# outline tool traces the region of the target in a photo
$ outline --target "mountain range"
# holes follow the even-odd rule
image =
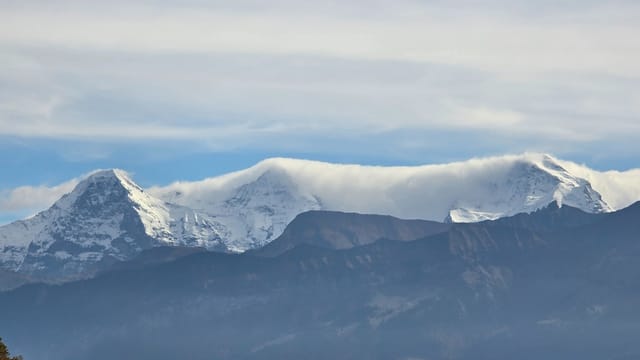
[[[275,251],[275,246],[265,246],[280,237],[291,238],[284,228],[297,216],[311,210],[324,210],[376,214],[451,223],[474,222],[499,219],[521,213],[530,213],[553,203],[575,207],[589,213],[607,213],[629,205],[640,198],[640,175],[635,172],[599,172],[543,154],[524,155],[471,160],[459,163],[411,167],[383,167],[333,164],[295,159],[268,159],[249,169],[197,182],[179,182],[163,187],[141,188],[123,170],[104,170],[93,172],[48,209],[32,217],[0,227],[0,268],[30,279],[57,282],[89,277],[120,262],[130,260],[146,249],[165,246],[186,246],[222,252],[240,253],[248,250]],[[429,234],[429,227],[419,221],[389,234],[382,232],[380,236],[412,239]],[[348,246],[365,244],[359,239],[354,239],[354,244],[346,244],[340,234],[335,233],[328,241]],[[9,284],[21,283],[12,277]],[[283,251],[292,245],[280,245]]]
[[[568,359],[640,359],[640,346],[636,339],[640,329],[640,267],[636,264],[640,251],[640,202],[615,212],[595,214],[555,202],[533,212],[475,223],[441,223],[392,218],[387,216],[320,211],[312,211],[297,216],[279,237],[263,248],[239,254],[212,252],[193,247],[161,246],[142,251],[140,255],[90,279],[58,285],[33,284],[0,294],[0,332],[16,351],[31,359],[55,360],[106,359],[271,359],[294,358],[317,359]]]

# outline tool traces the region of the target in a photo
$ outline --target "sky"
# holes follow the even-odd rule
[[[79,177],[95,169],[116,167],[128,170],[142,186],[162,185],[177,180],[196,180],[251,166],[264,158],[279,156],[347,163],[398,165],[440,163],[492,155],[543,152],[603,170],[640,168],[640,17],[639,1],[549,0],[397,0],[259,1],[149,0],[133,1],[59,0],[0,0],[0,223],[30,214],[53,187],[63,192]]]

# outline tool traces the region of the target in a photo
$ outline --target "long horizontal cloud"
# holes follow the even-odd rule
[[[223,200],[237,188],[243,184],[253,181],[267,170],[282,169],[304,186],[300,189],[315,194],[329,194],[325,199],[333,209],[354,211],[388,213],[402,217],[424,217],[440,220],[446,215],[446,210],[454,205],[450,200],[459,197],[469,201],[490,202],[495,200],[492,194],[476,191],[497,178],[499,174],[510,171],[514,161],[541,162],[542,154],[526,154],[524,155],[493,157],[440,165],[397,167],[383,167],[352,165],[340,165],[318,162],[301,161],[290,159],[271,159],[245,170],[194,182],[178,182],[165,186],[149,188],[149,192],[170,201],[175,201],[189,205],[213,203]],[[624,171],[596,171],[586,166],[567,161],[554,159],[572,174],[589,181],[613,209],[623,208],[640,199],[640,168]],[[14,219],[46,209],[62,196],[71,191],[87,174],[53,186],[22,186],[0,192],[0,219]],[[422,198],[414,198],[417,192],[421,194]]]
[[[175,3],[170,1],[117,2],[118,7],[91,1],[62,1],[54,7],[44,1],[0,5],[0,134],[19,137],[71,138],[135,141],[140,139],[194,141],[221,149],[253,146],[282,147],[282,138],[338,137],[348,142],[356,138],[403,131],[419,134],[424,143],[437,142],[438,133],[451,130],[473,137],[491,136],[498,152],[537,150],[565,153],[577,150],[587,152],[598,144],[616,142],[629,154],[639,153],[634,140],[640,132],[639,53],[634,43],[638,28],[633,20],[640,10],[632,1],[608,3],[589,1],[571,5],[543,2],[533,7],[526,1],[489,1],[480,6],[467,1],[463,10],[441,1],[420,2],[406,1],[365,6],[362,1],[325,3],[277,1],[267,6],[256,1]],[[318,147],[327,152],[321,141],[306,142],[296,150]],[[414,140],[389,137],[399,149]],[[375,148],[373,140],[363,146]]]
[[[0,191],[0,215],[4,215],[8,217],[12,215],[18,216],[28,214],[34,214],[49,207],[56,201],[65,194],[70,192],[78,183],[80,179],[76,178],[60,184],[52,186],[41,185],[39,186],[22,186],[8,190]]]
[[[519,211],[525,202],[531,201],[536,206],[545,206],[554,199],[554,185],[551,180],[543,178],[537,170],[530,170],[532,165],[550,172],[557,171],[557,162],[570,171],[569,176],[592,180],[592,187],[600,193],[611,208],[616,210],[627,206],[640,199],[640,169],[623,172],[600,172],[571,162],[558,160],[541,154],[525,154],[521,155],[473,159],[468,161],[437,165],[389,167],[332,164],[328,163],[290,159],[268,159],[246,170],[194,182],[178,182],[165,187],[151,188],[150,192],[169,201],[208,211],[214,211],[239,187],[252,182],[267,172],[273,179],[268,180],[280,184],[290,183],[290,191],[299,191],[301,196],[317,197],[327,209],[392,215],[404,218],[421,218],[442,221],[451,209],[464,208],[507,214],[511,211]],[[538,194],[541,198],[524,200],[533,185],[538,191],[548,185],[546,194]],[[568,176],[561,172],[555,176]]]
[[[429,130],[448,130],[481,134],[486,131],[506,137],[520,137],[529,142],[541,139],[586,142],[637,133],[640,125],[634,118],[633,82],[619,84],[613,79],[599,79],[602,88],[582,87],[578,78],[566,80],[578,84],[567,86],[553,80],[539,80],[533,84],[499,80],[486,74],[462,68],[429,64],[399,63],[381,61],[361,62],[322,58],[251,56],[160,57],[132,55],[127,62],[102,63],[108,54],[84,54],[30,50],[23,57],[46,59],[46,68],[35,66],[31,68],[19,57],[8,63],[0,73],[0,78],[6,85],[0,95],[0,133],[13,136],[34,137],[126,139],[171,139],[234,143],[261,140],[274,135],[376,133],[400,129]],[[21,71],[30,73],[14,81],[9,78]],[[76,55],[85,60],[80,66],[73,62]],[[71,73],[73,80],[49,80],[62,78]]]
[[[7,9],[0,27],[0,41],[11,43],[137,52],[152,52],[203,53],[212,52],[321,55],[349,58],[421,61],[462,65],[499,71],[512,70],[529,72],[535,70],[607,71],[627,75],[637,75],[640,70],[632,55],[638,55],[633,49],[633,37],[627,36],[637,30],[628,12],[638,12],[637,6],[617,4],[605,7],[582,6],[570,8],[576,21],[546,16],[537,21],[513,14],[506,16],[497,12],[483,12],[477,8],[475,13],[456,11],[454,7],[426,5],[400,1],[392,7],[406,10],[379,20],[377,13],[361,16],[337,16],[336,11],[311,12],[314,8],[301,8],[297,12],[241,11],[230,11],[220,7],[206,8],[180,8],[166,1],[163,7],[125,6],[129,11],[118,10],[117,14],[94,3],[95,7],[85,6],[79,11],[58,12],[54,10],[20,9]],[[594,12],[602,12],[612,20],[603,24],[593,18]],[[549,9],[545,16],[555,11],[569,12],[559,7]]]

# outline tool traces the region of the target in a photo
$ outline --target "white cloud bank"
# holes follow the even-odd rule
[[[491,136],[499,152],[538,150],[560,153],[587,152],[597,144],[616,142],[628,155],[640,154],[634,140],[640,135],[640,56],[638,19],[640,7],[636,1],[586,1],[565,3],[517,1],[452,2],[407,0],[370,2],[244,1],[230,2],[175,1],[110,2],[65,0],[54,3],[43,1],[3,2],[0,7],[0,136],[39,138],[176,141],[194,141],[218,148],[282,147],[282,138],[297,138],[317,134],[316,140],[297,145],[297,151],[315,147],[322,151],[331,148],[321,138],[340,136],[349,139],[396,131],[419,133],[424,142],[434,141],[444,131],[464,133],[472,138]],[[407,139],[390,139],[394,146],[403,146]]]
[[[0,214],[34,214],[51,206],[56,201],[65,194],[69,193],[79,183],[79,178],[76,178],[54,186],[39,185],[41,186],[22,186],[9,190],[0,191]]]
[[[367,213],[386,214],[404,218],[418,218],[441,221],[454,209],[462,208],[496,216],[502,216],[538,209],[555,200],[563,200],[573,206],[585,207],[585,187],[580,183],[581,179],[593,180],[592,187],[600,193],[611,210],[621,209],[640,199],[640,169],[623,172],[599,172],[574,163],[559,160],[543,154],[517,155],[474,159],[466,161],[437,165],[394,167],[347,165],[291,159],[268,159],[246,170],[195,182],[177,182],[168,186],[152,188],[150,192],[168,201],[215,213],[217,207],[221,206],[241,186],[251,183],[267,173],[271,182],[292,184],[293,191],[303,198],[318,198],[324,209]],[[574,186],[577,191],[569,193]]]
[[[602,71],[624,75],[639,75],[640,68],[634,60],[639,56],[634,37],[628,36],[638,30],[632,15],[640,13],[640,8],[632,2],[581,2],[567,8],[559,5],[542,8],[513,8],[508,1],[495,1],[495,6],[466,4],[466,10],[455,3],[403,1],[380,2],[371,8],[369,2],[335,3],[331,7],[307,3],[303,7],[293,2],[277,2],[268,7],[250,3],[232,8],[218,4],[191,6],[171,1],[136,4],[120,1],[106,6],[97,1],[80,2],[63,1],[67,6],[56,9],[46,6],[5,6],[0,27],[0,41],[7,44],[25,44],[107,51],[169,53],[194,53],[301,54],[371,60],[391,60],[453,64],[499,72],[514,71],[528,73],[541,70]]]

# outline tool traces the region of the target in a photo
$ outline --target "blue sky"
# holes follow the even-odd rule
[[[546,152],[602,170],[639,168],[640,106],[640,4],[636,1],[452,1],[422,0],[314,2],[281,0],[267,2],[247,0],[229,1],[114,0],[109,2],[66,0],[56,1],[30,0],[0,2],[0,223],[34,212],[35,204],[2,201],[19,186],[54,186],[98,168],[118,167],[130,171],[142,186],[162,184],[181,179],[193,180],[247,167],[266,157],[283,156],[342,162],[385,165],[438,163],[475,157],[529,151]]]

